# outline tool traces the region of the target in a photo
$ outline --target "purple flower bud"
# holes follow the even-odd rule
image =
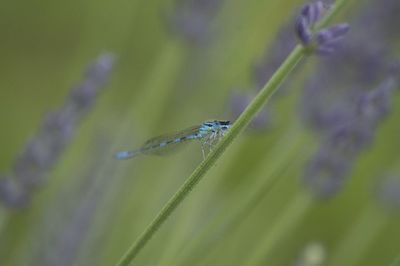
[[[316,39],[318,46],[319,46],[332,43],[337,41],[341,39],[348,31],[350,27],[347,23],[341,23],[320,31],[316,34]]]
[[[348,32],[349,28],[350,28],[348,24],[344,23],[342,23],[320,31],[316,33],[315,37],[316,43],[316,52],[319,54],[324,55],[328,55],[334,53],[337,48],[337,42],[344,37],[344,35]]]
[[[334,44],[330,45],[331,44],[326,44],[328,45],[318,46],[315,48],[315,52],[319,55],[323,56],[327,56],[332,54],[337,50],[338,46]]]
[[[309,45],[311,41],[313,36],[312,29],[317,21],[321,18],[324,12],[324,4],[320,1],[316,1],[318,2],[311,3],[304,6],[301,11],[299,16],[296,21],[295,25],[295,29],[297,36],[304,45]]]
[[[306,18],[302,17],[299,17],[295,25],[295,29],[297,36],[304,45],[308,45],[311,42],[312,38],[312,31],[311,31],[307,22]]]
[[[297,18],[295,26],[295,31],[297,36],[303,45],[315,51],[321,55],[328,55],[332,53],[336,50],[336,42],[343,38],[343,36],[347,33],[349,29],[349,25],[345,23],[339,24],[326,29],[323,29],[316,33],[313,30],[316,22],[320,20],[323,14],[326,9],[321,1],[317,1],[317,2],[306,5],[302,10],[299,17]]]
[[[320,1],[316,1],[318,2],[311,3],[304,6],[301,11],[301,17],[305,18],[306,22],[310,28],[311,27],[315,24],[315,23],[319,21],[323,14],[326,8],[325,8],[323,3]]]

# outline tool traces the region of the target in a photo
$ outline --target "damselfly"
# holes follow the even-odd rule
[[[140,154],[147,154],[162,155],[172,150],[181,144],[193,140],[200,140],[204,159],[206,150],[206,149],[211,150],[214,144],[216,144],[220,138],[224,136],[224,135],[231,126],[230,121],[223,121],[215,120],[213,121],[207,121],[199,125],[171,134],[159,136],[148,140],[137,150],[125,151],[121,151],[115,154],[115,159],[127,159]]]

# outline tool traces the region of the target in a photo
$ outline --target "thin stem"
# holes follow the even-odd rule
[[[164,222],[207,172],[215,163],[225,150],[239,134],[249,124],[252,119],[277,89],[284,79],[304,56],[304,50],[301,46],[297,46],[260,92],[236,121],[223,139],[219,142],[215,148],[195,170],[192,174],[166,204],[156,217],[139,237],[135,243],[128,250],[117,265],[122,266],[130,265],[129,264]]]
[[[332,20],[343,6],[351,0],[348,0],[340,0],[336,0],[332,9],[331,9],[329,14],[323,17],[316,27],[317,30],[321,29],[330,23]]]
[[[187,263],[181,263],[178,265],[201,265],[204,259],[214,251],[215,251],[219,240],[226,238],[240,226],[259,205],[260,202],[265,198],[268,193],[280,179],[279,178],[283,175],[287,176],[286,172],[294,168],[298,167],[301,161],[301,158],[305,158],[303,152],[300,157],[299,152],[300,148],[305,148],[305,143],[303,142],[295,144],[299,147],[294,147],[293,150],[289,149],[291,152],[280,155],[277,161],[270,167],[272,168],[270,174],[266,171],[260,171],[265,177],[265,179],[258,183],[255,187],[256,187],[249,198],[244,198],[242,203],[241,203],[230,213],[228,217],[223,216],[224,223],[221,225],[218,224],[222,219],[217,220],[207,228],[202,230],[203,234],[199,237],[205,238],[207,234],[203,232],[212,232],[211,234],[219,237],[213,237],[207,240],[203,239],[194,239],[190,242],[196,241],[202,244],[192,250],[196,250],[196,254],[192,257],[186,259]],[[289,167],[288,168],[287,161],[297,162]],[[190,249],[191,245],[187,248]],[[181,255],[184,250],[182,250]]]
[[[279,87],[288,75],[306,54],[306,50],[301,45],[297,45],[291,53],[253,100],[235,122],[224,138],[219,142],[215,148],[195,170],[179,189],[165,205],[155,218],[122,257],[117,266],[125,266],[129,265],[155,233],[177,207],[182,202],[201,179],[216,162],[226,149],[233,141],[246,127]],[[337,13],[337,8],[343,6],[344,0],[338,0],[328,16]]]

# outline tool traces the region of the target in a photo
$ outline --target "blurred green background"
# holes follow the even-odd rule
[[[27,206],[15,209],[3,207],[0,211],[0,265],[113,265],[201,161],[200,145],[193,143],[178,153],[163,157],[141,156],[128,161],[115,161],[112,157],[115,151],[139,147],[147,138],[181,129],[211,119],[231,119],[230,98],[234,90],[254,87],[252,79],[252,68],[272,45],[276,35],[293,17],[304,2],[297,0],[238,0],[224,1],[208,13],[205,37],[200,40],[191,39],[171,24],[185,1],[111,1],[3,1],[0,10],[0,113],[2,149],[0,163],[3,175],[10,173],[15,159],[38,129],[45,113],[61,106],[73,86],[79,83],[87,66],[103,53],[111,51],[117,58],[109,81],[90,111],[82,120],[61,158],[49,172]],[[377,183],[387,175],[399,175],[399,99],[395,97],[391,113],[380,126],[372,145],[359,156],[343,189],[330,200],[315,199],[301,182],[305,163],[318,146],[318,137],[304,126],[298,113],[298,101],[305,78],[313,74],[316,58],[310,56],[285,85],[291,88],[272,100],[272,122],[265,128],[246,131],[229,149],[139,255],[134,265],[390,265],[399,253],[400,235],[398,210],[382,205],[377,198]],[[362,1],[353,1],[339,14],[342,21],[352,19],[356,10],[369,3]],[[195,12],[189,8],[188,17],[194,17]]]

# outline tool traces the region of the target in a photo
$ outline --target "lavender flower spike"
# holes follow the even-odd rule
[[[6,207],[15,208],[22,207],[28,203],[35,189],[44,183],[47,175],[61,157],[63,152],[68,144],[72,139],[75,131],[81,119],[86,115],[97,98],[98,93],[103,89],[111,73],[114,63],[114,54],[107,53],[99,56],[95,61],[87,70],[82,81],[73,89],[62,106],[55,110],[48,113],[39,127],[36,134],[28,141],[24,149],[16,159],[11,173],[6,177],[0,178],[0,200]]]
[[[314,28],[316,24],[321,18],[325,14],[326,8],[321,1],[318,1],[313,3],[307,4],[302,10],[299,17],[297,18],[295,26],[295,31],[298,38],[305,47],[312,51],[314,51],[321,55],[325,55],[333,53],[336,49],[336,45],[339,40],[342,39],[349,29],[349,25],[345,23],[338,24],[331,27],[314,32]]]

